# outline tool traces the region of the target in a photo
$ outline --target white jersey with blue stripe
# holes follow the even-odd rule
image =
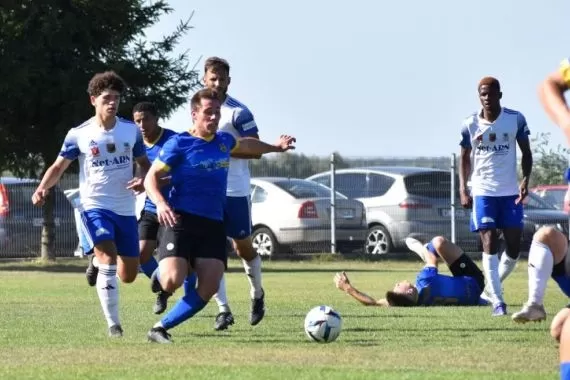
[[[228,95],[221,107],[221,118],[219,124],[219,130],[230,133],[236,140],[245,137],[256,136],[258,133],[258,129],[252,113],[246,106]],[[228,179],[227,196],[242,197],[250,195],[250,174],[248,160],[232,157],[229,164]]]
[[[520,112],[503,107],[500,114],[494,122],[490,122],[482,118],[480,113],[475,113],[464,120],[461,133],[462,137],[460,145],[465,148],[472,149],[472,160],[471,191],[473,196],[508,196],[518,194],[517,162],[516,158],[517,140],[527,140],[530,133],[525,117]]]
[[[136,125],[129,121],[117,118],[115,126],[109,130],[103,129],[93,117],[67,133],[59,155],[70,160],[79,159],[79,173],[81,210],[100,209],[111,211],[119,215],[130,216],[135,216],[135,197],[133,191],[126,188],[133,175],[134,158],[146,155],[141,133]]]

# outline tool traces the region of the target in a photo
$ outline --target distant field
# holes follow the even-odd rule
[[[0,379],[518,379],[557,379],[557,347],[547,333],[551,317],[568,301],[551,281],[545,306],[550,315],[546,324],[515,325],[509,318],[491,318],[489,307],[405,308],[365,308],[333,287],[332,277],[336,271],[346,269],[355,285],[370,294],[379,296],[397,280],[414,278],[420,263],[387,261],[374,262],[340,261],[269,262],[264,264],[264,286],[266,290],[267,316],[259,326],[253,328],[247,323],[249,310],[248,284],[238,261],[232,261],[227,277],[228,293],[237,322],[230,331],[219,333],[212,328],[217,309],[213,301],[194,319],[172,331],[174,344],[167,347],[146,343],[146,332],[158,318],[151,313],[154,295],[150,293],[147,279],[142,273],[134,284],[121,286],[121,314],[125,335],[121,340],[109,340],[95,290],[87,286],[82,271],[86,261],[68,260],[53,266],[16,262],[0,263]],[[320,304],[332,305],[343,316],[344,328],[338,341],[326,345],[309,342],[303,332],[303,318],[310,308]],[[526,262],[522,262],[505,286],[509,312],[517,311],[526,298],[527,288]]]

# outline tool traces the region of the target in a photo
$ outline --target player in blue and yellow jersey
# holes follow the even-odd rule
[[[172,130],[160,127],[158,123],[158,111],[155,104],[150,102],[142,102],[135,105],[133,109],[133,119],[141,131],[146,149],[147,156],[152,163],[155,160],[166,141],[176,133]],[[159,224],[156,212],[156,206],[148,196],[146,196],[143,210],[140,215],[138,222],[138,226],[140,257],[141,269],[149,279],[158,266],[157,262],[153,255],[154,252],[157,247]],[[159,290],[153,310],[155,314],[160,314],[167,308],[167,300],[172,294]],[[162,184],[161,191],[164,198],[168,199],[171,188],[169,184],[169,178],[165,177]]]
[[[559,69],[549,74],[539,87],[539,97],[546,112],[551,119],[564,133],[568,142],[570,143],[570,110],[566,101],[565,94],[570,88],[570,59],[564,59],[560,65]],[[570,322],[567,318],[569,309],[565,308],[559,314],[565,315],[560,324],[561,333],[557,335],[560,337],[560,369],[561,379],[570,379]],[[569,175],[570,171],[566,170],[566,180],[570,182]]]
[[[229,133],[218,131],[221,109],[220,95],[209,89],[202,89],[191,98],[191,112],[193,123],[191,130],[171,137],[164,145],[145,179],[145,187],[148,195],[156,205],[159,222],[165,226],[161,234],[158,249],[160,260],[155,276],[163,290],[172,293],[182,285],[191,269],[197,274],[197,287],[185,288],[185,294],[173,307],[148,333],[149,342],[170,343],[170,336],[167,331],[188,319],[200,311],[217,291],[227,263],[226,234],[224,219],[229,161],[231,153],[258,154],[286,151],[293,148],[294,137],[282,135],[274,146],[253,138],[237,139]],[[162,196],[159,180],[170,173],[172,189],[168,200]]]
[[[480,295],[484,288],[484,275],[474,262],[456,245],[441,236],[436,236],[428,243],[424,245],[416,239],[410,237],[406,239],[406,243],[411,250],[418,254],[425,263],[424,267],[417,275],[415,284],[405,281],[398,282],[392,290],[388,291],[384,299],[375,299],[357,290],[350,282],[345,272],[337,273],[334,279],[336,287],[345,292],[366,306],[441,306],[448,305],[475,306],[487,303],[480,299]],[[438,274],[438,258],[442,259],[448,266],[453,276]]]

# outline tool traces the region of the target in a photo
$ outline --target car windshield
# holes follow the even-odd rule
[[[286,179],[284,180],[275,181],[274,184],[288,193],[297,199],[316,198],[323,198],[330,197],[331,193],[331,189],[325,186],[312,181],[297,179]],[[347,197],[340,193],[336,192],[337,198],[343,199],[347,199]]]
[[[556,210],[557,208],[552,204],[537,195],[533,193],[529,193],[527,197],[525,198],[523,202],[524,208],[529,209],[549,209]]]

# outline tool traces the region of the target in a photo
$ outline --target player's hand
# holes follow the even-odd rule
[[[342,272],[337,272],[334,278],[334,282],[337,288],[344,291],[350,286],[350,282],[345,272],[344,271]]]
[[[524,199],[528,196],[528,181],[524,180],[523,180],[520,185],[519,188],[519,195],[517,199],[515,200],[515,204],[519,204],[522,203]]]
[[[31,197],[33,205],[38,206],[42,206],[45,204],[45,200],[48,196],[49,190],[43,189],[38,188]]]
[[[163,225],[170,227],[174,227],[178,222],[178,217],[166,202],[162,202],[157,205],[157,214],[158,222]]]
[[[127,183],[127,189],[132,190],[134,191],[136,195],[137,195],[145,191],[144,184],[144,178],[136,177],[132,179]]]
[[[290,150],[295,149],[294,143],[296,142],[296,138],[288,135],[281,135],[277,142],[275,146],[279,148],[281,152],[284,152]]]
[[[473,200],[470,194],[466,191],[461,191],[460,194],[460,198],[461,206],[466,209],[470,209],[472,208]]]

